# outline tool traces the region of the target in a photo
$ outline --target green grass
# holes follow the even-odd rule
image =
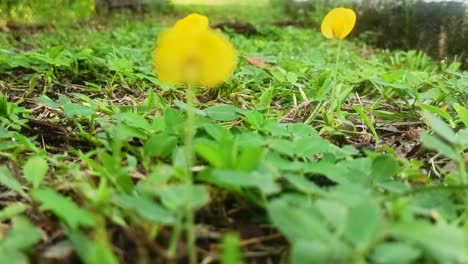
[[[161,83],[153,73],[152,54],[156,38],[164,25],[172,23],[176,17],[165,15],[138,20],[121,15],[103,25],[93,22],[41,32],[0,33],[0,218],[0,263],[51,262],[44,254],[60,241],[69,240],[74,256],[85,263],[186,263],[186,212],[195,212],[198,257],[220,259],[225,263],[237,263],[241,255],[247,263],[268,259],[276,263],[467,263],[468,183],[466,169],[468,137],[468,73],[460,70],[457,62],[440,63],[417,51],[378,51],[352,39],[343,41],[340,61],[335,65],[337,42],[325,40],[315,29],[275,28],[255,19],[251,9],[248,15],[257,26],[257,34],[246,36],[229,30],[225,33],[239,51],[239,64],[233,76],[216,90],[197,90],[194,183],[187,185],[183,144],[186,109],[184,87],[172,87]],[[264,69],[250,65],[242,56],[258,57],[270,65]],[[214,19],[219,20],[235,14],[204,9],[217,14]]]
[[[195,4],[196,5],[247,5],[251,7],[252,6],[268,6],[271,2],[268,0],[251,1],[247,0],[172,0],[171,2],[177,5],[187,5],[187,4],[191,5]]]

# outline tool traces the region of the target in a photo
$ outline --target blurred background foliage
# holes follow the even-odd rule
[[[468,12],[467,5],[459,1],[443,1],[397,0],[250,0],[0,0],[0,28],[8,23],[18,23],[27,24],[44,23],[63,24],[98,17],[102,18],[109,14],[117,12],[151,13],[164,12],[177,12],[184,13],[194,11],[204,12],[199,6],[211,6],[212,10],[210,16],[213,20],[217,20],[216,14],[221,13],[225,14],[219,20],[243,20],[254,24],[265,23],[306,27],[317,30],[325,13],[333,7],[340,6],[350,7],[357,11],[358,21],[356,28],[351,37],[358,37],[367,44],[381,48],[410,50],[415,49],[423,50],[434,58],[441,59],[448,57],[454,57],[466,63],[466,54],[468,50]],[[215,12],[216,8],[228,9],[237,6],[236,12]],[[253,2],[262,8],[252,8]],[[231,17],[225,17],[226,13],[236,14]],[[237,8],[248,3],[248,8]]]

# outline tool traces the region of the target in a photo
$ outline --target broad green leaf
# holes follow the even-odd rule
[[[353,243],[357,250],[363,250],[369,246],[377,236],[381,227],[381,219],[382,217],[378,207],[374,203],[367,201],[353,207],[349,208],[347,225],[346,227],[345,236],[349,241]]]
[[[311,181],[305,178],[304,176],[300,175],[291,174],[287,174],[283,176],[287,182],[288,182],[295,188],[299,191],[310,194],[315,193],[319,193],[323,191],[315,184]]]
[[[238,188],[243,187],[255,187],[259,189],[262,193],[267,194],[272,194],[278,192],[280,189],[273,176],[267,174],[256,172],[248,173],[237,171],[216,169],[200,177],[202,180],[224,187],[234,187]]]
[[[94,215],[83,209],[77,206],[70,198],[62,196],[62,195],[50,189],[37,189],[32,192],[32,198],[41,204],[41,209],[46,211],[50,211],[53,213],[71,228],[74,229],[78,228],[80,226],[93,227],[96,223],[96,219]]]
[[[159,133],[153,135],[146,142],[143,147],[145,154],[151,157],[165,157],[169,156],[176,147],[178,139],[174,136],[165,134],[166,133]]]
[[[230,131],[226,128],[218,124],[212,123],[207,123],[203,125],[203,127],[208,135],[214,139],[214,140],[219,141],[227,134],[231,135]]]
[[[330,148],[330,142],[318,137],[312,136],[306,136],[308,137],[303,137],[296,140],[290,143],[294,148],[296,150],[294,151],[297,156],[307,158],[313,157],[315,155],[327,152]]]
[[[148,121],[144,116],[134,112],[124,112],[126,113],[121,113],[113,116],[115,119],[125,123],[126,124],[132,127],[141,129],[149,133],[152,129]]]
[[[282,139],[274,139],[270,142],[269,147],[272,149],[280,153],[291,157],[295,155],[296,151],[294,146],[290,140]]]
[[[446,220],[451,221],[457,219],[457,208],[456,204],[452,200],[452,193],[448,191],[441,190],[427,191],[414,194],[410,202],[410,207],[412,211],[416,214],[421,215],[427,215],[428,217],[432,217],[436,214],[440,214]]]
[[[113,200],[114,203],[128,211],[135,212],[141,217],[146,220],[152,222],[160,224],[174,224],[175,218],[173,214],[153,201],[150,200],[143,197],[134,196],[123,194],[119,194],[114,197]]]
[[[58,109],[60,106],[60,104],[58,104],[49,98],[50,97],[44,96],[42,96],[37,98],[36,97],[36,101],[41,104],[48,106],[52,108]]]
[[[195,151],[212,166],[215,168],[227,168],[228,166],[229,160],[226,160],[224,155],[222,155],[221,145],[217,142],[203,138],[196,140]],[[224,150],[223,153],[227,153]],[[232,152],[231,150],[227,152]]]
[[[235,120],[240,117],[239,116],[237,112],[237,109],[233,106],[224,104],[221,104],[213,106],[204,109],[206,115],[212,119],[219,121],[231,121]]]
[[[65,115],[71,118],[75,117],[76,116],[90,116],[94,114],[95,114],[95,110],[87,106],[83,105],[68,103],[64,105],[63,106],[63,111]]]
[[[45,160],[43,156],[36,155],[38,156],[34,156],[27,161],[23,168],[23,174],[26,180],[28,180],[35,190],[36,189],[42,184],[42,183],[47,172],[49,168],[47,161]]]
[[[417,248],[410,244],[401,242],[387,242],[378,245],[374,250],[372,254],[372,260],[377,264],[394,264],[396,263],[401,264],[414,263],[422,254],[421,250]]]
[[[413,221],[411,222],[401,222],[394,225],[389,229],[390,233],[397,238],[404,239],[419,246],[426,251],[427,254],[431,255],[440,263],[446,263],[450,262],[465,263],[468,261],[468,250],[466,232],[462,229],[453,225],[443,224],[432,224],[421,221]]]
[[[396,159],[389,155],[378,155],[372,162],[372,173],[374,178],[374,182],[378,183],[381,182],[386,182],[392,180],[392,176],[393,178],[397,173],[398,167],[398,163]]]
[[[238,158],[237,163],[236,169],[242,171],[248,172],[253,170],[258,167],[263,157],[263,152],[264,154],[265,149],[260,147],[249,147],[241,150]]]
[[[348,252],[350,251],[343,247],[333,248],[332,245],[317,241],[312,238],[308,240],[301,239],[296,241],[292,244],[291,260],[291,264],[319,263],[346,263],[346,259],[348,258]],[[339,251],[339,254],[335,253]]]
[[[184,119],[181,112],[177,110],[172,108],[169,108],[165,110],[164,115],[165,127],[165,131],[167,134],[182,135],[182,134],[184,130]]]
[[[339,201],[331,199],[327,199],[318,199],[315,203],[315,205],[320,212],[328,226],[329,226],[334,230],[336,230],[336,235],[341,235],[345,229],[348,222],[349,222],[348,217],[348,209],[347,205]]]
[[[303,168],[303,170],[305,173],[322,175],[325,176],[334,182],[338,183],[342,183],[344,184],[350,182],[350,179],[346,177],[347,173],[347,169],[337,165],[330,162],[324,161],[320,161],[318,162],[310,163],[306,163]]]
[[[247,122],[256,130],[260,130],[262,127],[265,121],[265,117],[260,113],[256,111],[251,111],[247,113],[246,112],[245,117]]]
[[[302,199],[301,204],[297,204],[295,200],[290,200],[288,196],[285,195],[268,202],[267,209],[269,217],[274,226],[280,230],[290,241],[294,242],[299,240],[312,241],[318,241],[326,244],[332,240],[332,235],[324,224],[324,220],[316,208],[309,203],[306,196],[300,196]]]
[[[160,197],[163,204],[168,208],[175,210],[184,210],[189,209],[193,210],[201,207],[208,203],[209,199],[209,195],[204,185],[196,185],[192,186],[180,185],[174,185],[172,186],[168,186],[157,191],[157,192]]]
[[[292,136],[292,137],[296,139],[305,138],[303,137],[311,138],[315,137],[317,139],[321,139],[318,135],[317,131],[313,128],[313,126],[302,123],[296,123],[292,124],[287,124],[287,129]]]

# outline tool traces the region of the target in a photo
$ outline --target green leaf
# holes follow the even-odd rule
[[[181,112],[177,110],[172,108],[169,108],[165,110],[164,115],[165,131],[167,134],[182,135],[182,134],[184,130],[184,119]]]
[[[457,103],[456,102],[453,106],[458,115],[460,119],[464,124],[467,128],[468,126],[468,109],[464,107]]]
[[[172,185],[161,189],[157,191],[157,192],[160,197],[163,204],[168,208],[175,210],[184,210],[188,209],[193,210],[201,207],[208,203],[209,199],[209,195],[204,185],[198,185],[190,186],[182,185],[176,186]]]
[[[115,119],[125,123],[127,125],[136,128],[141,129],[147,132],[151,132],[152,128],[149,123],[144,116],[134,112],[124,112],[126,113],[121,113],[114,115]]]
[[[38,243],[41,237],[41,234],[35,226],[31,224],[29,220],[23,217],[18,217],[13,219],[13,227],[6,235],[3,239],[0,239],[0,263],[4,263],[25,264],[29,263],[26,253],[33,246]]]
[[[108,244],[103,238],[98,237],[95,239],[101,239],[98,241],[93,241],[88,238],[85,234],[78,230],[71,230],[66,227],[64,229],[67,236],[70,240],[75,250],[82,261],[86,264],[93,264],[97,263],[108,264],[118,264],[119,262],[112,252],[112,250]]]
[[[424,146],[428,148],[436,151],[453,160],[458,160],[460,157],[459,153],[450,145],[443,141],[437,137],[426,132],[421,135],[421,139],[423,143]]]
[[[270,107],[273,97],[274,87],[271,87],[263,91],[259,99],[259,103],[261,108],[263,109],[267,109]]]
[[[0,165],[0,185],[2,185],[10,189],[15,191],[23,196],[26,196],[26,194],[23,190],[22,184],[15,178],[11,174],[9,170],[6,166],[2,165],[1,167]]]
[[[246,112],[245,117],[247,122],[256,130],[260,130],[262,127],[264,123],[265,119],[263,115],[259,112],[255,111],[251,111],[247,113]]]
[[[455,140],[457,138],[455,132],[444,122],[440,119],[435,116],[434,115],[424,111],[423,116],[424,118],[428,124],[433,130],[436,133],[444,139],[451,143],[456,143]]]
[[[224,155],[221,155],[221,153],[220,144],[214,141],[203,138],[196,140],[195,152],[199,155],[204,159],[209,162],[210,165],[216,168],[227,168],[228,166],[229,160],[226,160]],[[226,154],[226,151],[222,152]]]
[[[1,210],[0,211],[0,222],[6,220],[7,220],[24,212],[25,210],[26,212],[27,207],[24,203],[18,202],[11,204]]]
[[[398,264],[414,263],[421,255],[421,250],[407,243],[399,242],[387,242],[378,245],[375,249],[372,254],[372,259],[375,263],[380,264],[389,264],[400,263]]]
[[[454,221],[457,217],[457,205],[452,200],[452,192],[448,191],[442,189],[440,190],[427,191],[414,194],[410,202],[410,207],[412,211],[416,214],[421,215],[426,215],[431,218],[435,214],[439,214],[448,221]]]
[[[94,215],[83,209],[79,207],[69,198],[65,197],[54,191],[50,189],[37,189],[32,192],[32,197],[41,204],[41,209],[43,210],[50,211],[67,224],[70,228],[75,229],[79,226],[84,226],[91,227],[96,224],[96,220]]]
[[[7,117],[9,116],[9,111],[8,102],[7,97],[0,93],[0,116]]]
[[[371,131],[377,143],[379,140],[379,138],[375,128],[371,120],[367,114],[365,113],[363,108],[359,106],[353,105],[353,109],[358,113],[369,128]]]
[[[286,81],[286,72],[282,69],[278,67],[277,67],[270,69],[270,72],[272,75],[278,82],[283,83]]]
[[[119,194],[114,197],[113,200],[114,203],[128,211],[136,212],[139,216],[148,221],[160,224],[172,224],[175,222],[175,218],[173,214],[154,202],[150,200],[143,197],[140,197],[123,194]]]
[[[398,163],[396,159],[389,155],[378,155],[372,162],[372,173],[374,178],[374,182],[386,182],[392,180],[392,176],[393,177],[397,174],[398,168]]]
[[[13,250],[24,251],[30,248],[40,240],[41,235],[37,228],[26,218],[22,217],[17,218],[13,219],[13,227],[0,242],[0,248]],[[1,261],[0,261],[0,263],[6,263]]]
[[[36,97],[36,101],[41,104],[48,106],[52,108],[58,109],[60,106],[60,104],[58,104],[49,98],[50,97],[44,96],[42,96],[37,98]]]
[[[346,254],[341,249],[340,254],[336,254],[333,249],[327,244],[318,241],[308,240],[302,240],[295,241],[292,246],[291,259],[291,264],[319,263],[346,263],[343,261],[339,261],[333,258],[346,258]]]
[[[291,84],[296,84],[298,79],[298,77],[296,73],[292,72],[288,72],[286,77],[288,82]]]
[[[237,112],[237,108],[233,106],[224,104],[220,104],[218,105],[212,106],[205,109],[204,110],[207,116],[211,118],[212,119],[219,121],[231,121],[235,120],[239,118],[239,116]]]
[[[221,262],[223,264],[238,264],[242,263],[242,258],[240,248],[240,241],[238,236],[234,234],[228,234],[226,235],[225,235],[222,241],[222,245]]]
[[[253,170],[258,167],[260,163],[263,158],[264,148],[254,147],[250,147],[248,148],[242,149],[239,155],[236,168],[238,170],[248,172]]]
[[[49,168],[47,162],[44,158],[45,157],[37,155],[31,158],[27,161],[23,168],[23,174],[25,178],[26,179],[31,183],[34,189],[36,189],[41,185],[46,174]]]
[[[398,238],[407,240],[409,242],[419,246],[425,250],[429,254],[438,260],[439,263],[446,263],[451,262],[464,263],[468,262],[468,249],[466,245],[466,234],[464,230],[453,225],[441,224],[432,224],[421,221],[413,221],[411,222],[401,222],[396,224],[390,228],[390,234]]]
[[[95,110],[87,106],[76,104],[68,103],[64,105],[63,106],[63,110],[65,115],[68,117],[72,118],[76,116],[90,116],[95,114]]]
[[[378,207],[374,203],[367,201],[353,207],[349,208],[347,225],[345,232],[345,237],[354,244],[355,247],[359,250],[363,250],[368,247],[372,243],[374,239],[378,234],[381,226],[380,222],[382,217]]]
[[[294,199],[289,199],[292,197],[284,194],[282,197],[274,199],[268,203],[267,208],[268,214],[271,221],[290,241],[294,242],[299,240],[314,241],[318,241],[326,243],[332,240],[332,234],[324,226],[324,220],[319,213],[316,208],[311,205],[307,200],[308,198],[304,196],[298,196],[299,202]]]
[[[145,143],[143,148],[146,155],[152,157],[166,157],[170,155],[175,148],[176,148],[178,139],[174,136],[168,135],[164,133],[157,133],[159,134],[155,134]]]
[[[224,187],[255,187],[259,189],[262,193],[267,194],[272,194],[277,192],[281,189],[276,182],[274,177],[268,174],[255,172],[247,173],[237,171],[216,169],[200,177],[202,180]]]
[[[450,122],[452,121],[452,117],[446,112],[441,109],[441,108],[430,105],[424,104],[419,104],[420,108],[426,111],[439,116]]]

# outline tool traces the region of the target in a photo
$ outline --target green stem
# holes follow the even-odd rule
[[[467,176],[466,173],[466,168],[464,155],[462,149],[461,154],[461,158],[459,164],[459,171],[461,180],[463,184],[467,184],[468,182]]]
[[[338,67],[340,59],[341,53],[341,44],[342,40],[338,41],[337,51],[337,55],[335,63],[335,69],[332,77],[330,83],[333,87],[331,92],[332,94],[331,102],[329,110],[332,114],[334,110],[334,104],[337,99],[336,92],[334,87],[337,81],[338,71]],[[326,104],[326,103],[323,102],[323,99],[320,99],[320,100],[316,107],[314,111],[308,118],[305,123],[308,124],[312,123],[315,118],[319,112],[323,109]],[[341,109],[341,103],[337,103],[338,112],[338,114]],[[323,94],[323,90],[321,90],[320,95],[321,97]]]
[[[186,102],[188,106],[185,131],[185,140],[184,145],[186,164],[186,183],[189,188],[189,197],[193,196],[192,195],[193,181],[193,176],[192,169],[194,162],[194,145],[193,143],[196,131],[195,124],[195,115],[194,111],[195,99],[195,93],[191,84],[187,84]],[[189,256],[189,264],[197,264],[196,241],[195,230],[194,217],[194,213],[192,208],[188,208],[185,213],[186,223],[186,228],[188,244]]]
[[[180,215],[177,220],[171,235],[170,242],[169,240],[168,256],[171,260],[172,259],[175,257],[177,250],[178,242],[180,237],[182,226]]]
[[[339,99],[336,93],[336,85],[338,77],[339,64],[341,55],[341,47],[342,39],[338,40],[337,53],[337,55],[335,63],[335,69],[334,76],[332,80],[332,86],[333,84],[332,93],[332,101],[336,108],[337,114],[338,117],[341,110],[341,102],[339,102]],[[331,110],[333,111],[335,110],[332,106]]]

